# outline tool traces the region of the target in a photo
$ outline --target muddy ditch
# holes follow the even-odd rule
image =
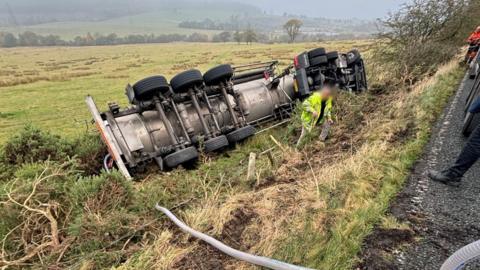
[[[226,255],[209,245],[192,237],[188,239],[191,244],[196,241],[198,241],[198,245],[191,251],[182,257],[173,264],[173,269],[186,270],[218,270],[227,269],[226,267],[229,261],[233,260],[232,258]],[[247,227],[257,215],[253,210],[248,207],[235,209],[231,213],[231,219],[225,223],[221,234],[213,237],[235,249],[247,250],[251,247],[247,244],[243,243],[242,238],[243,233]]]

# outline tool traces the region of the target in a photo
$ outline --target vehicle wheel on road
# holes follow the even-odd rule
[[[212,152],[220,150],[228,146],[229,144],[229,142],[226,136],[222,135],[211,139],[205,142],[204,145],[204,151],[208,153],[208,152]]]
[[[198,152],[196,148],[194,146],[179,150],[169,155],[168,155],[163,159],[166,166],[170,168],[174,168],[180,165],[197,159],[198,157]]]
[[[211,69],[204,74],[203,77],[206,85],[208,86],[217,85],[221,82],[227,81],[231,79],[232,78],[234,73],[233,69],[230,65],[226,64],[224,65],[220,65]]]
[[[326,55],[327,59],[330,61],[334,61],[339,58],[339,53],[336,51],[331,51],[333,52],[328,52]]]
[[[226,135],[229,142],[233,144],[236,143],[240,142],[254,135],[256,131],[254,127],[250,125],[240,128]]]
[[[315,58],[319,56],[323,56],[327,53],[326,52],[325,48],[316,48],[318,49],[314,49],[308,52],[308,55],[310,59],[311,59]]]
[[[476,75],[476,68],[475,68],[477,63],[475,62],[477,61],[472,61],[472,62],[469,66],[469,79],[475,79]]]
[[[465,117],[464,123],[462,131],[463,135],[467,137],[473,132],[478,125],[480,125],[480,114],[473,114],[469,112],[468,112]]]
[[[200,71],[193,69],[191,70],[185,71],[177,75],[171,79],[170,83],[172,88],[175,93],[184,93],[188,91],[190,89],[194,87],[198,87],[202,85],[204,81],[203,82],[203,77]]]
[[[347,53],[347,65],[349,65],[349,66],[357,63],[361,60],[361,56],[359,51],[357,50],[353,50]]]
[[[310,65],[313,66],[318,66],[328,64],[328,60],[326,56],[324,55],[322,56],[320,56],[310,59]]]
[[[166,94],[170,89],[167,81],[165,77],[161,76],[152,76],[139,81],[133,85],[134,94],[136,99],[140,101],[145,101],[150,100],[158,93]]]
[[[465,112],[469,112],[468,111],[471,105],[474,101],[480,94],[480,79],[477,79],[471,89],[466,101],[465,106]]]

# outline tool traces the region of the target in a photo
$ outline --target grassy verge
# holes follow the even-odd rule
[[[330,216],[330,224],[320,232],[307,221],[303,230],[287,238],[277,251],[278,257],[301,262],[306,261],[309,266],[318,269],[350,269],[356,262],[356,255],[360,250],[363,239],[382,218],[391,200],[402,186],[413,164],[420,156],[425,145],[428,141],[433,123],[442,111],[450,96],[454,93],[465,71],[453,62],[444,67],[432,78],[417,85],[412,92],[399,94],[395,99],[392,109],[385,108],[380,115],[371,119],[365,130],[368,141],[356,154],[332,168],[327,168],[323,171],[334,179],[335,185],[323,186],[321,198],[329,198],[325,212],[305,216],[305,220],[317,220],[325,215]],[[392,138],[400,134],[407,135],[409,132],[411,136]],[[340,196],[329,196],[329,194],[344,194]],[[383,119],[385,115],[391,116],[388,120]],[[332,175],[336,171],[340,174]]]

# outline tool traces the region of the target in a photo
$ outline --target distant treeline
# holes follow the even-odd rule
[[[40,35],[30,31],[27,31],[18,35],[7,32],[0,32],[0,47],[6,48],[17,47],[52,46],[101,46],[110,45],[133,44],[160,43],[183,42],[225,42],[250,43],[254,42],[267,43],[285,43],[290,41],[287,35],[268,35],[264,33],[257,33],[251,29],[234,32],[226,31],[221,32],[212,36],[200,33],[193,33],[189,35],[178,34],[146,35],[129,35],[121,37],[114,33],[106,35],[100,34],[88,34],[84,36],[78,36],[71,40],[65,40],[57,35]],[[297,42],[307,42],[328,40],[341,39],[351,39],[368,38],[371,36],[362,36],[346,35],[330,36],[318,34],[313,35],[303,34],[297,38]]]
[[[40,35],[30,31],[25,32],[17,35],[6,32],[0,32],[0,47],[4,47],[39,46],[95,46],[110,45],[131,44],[154,43],[185,42],[209,42],[210,40],[208,35],[197,33],[193,33],[189,35],[175,34],[151,35],[142,35],[138,34],[121,37],[114,33],[106,35],[98,34],[88,34],[84,36],[78,36],[71,40],[65,40],[56,35]]]

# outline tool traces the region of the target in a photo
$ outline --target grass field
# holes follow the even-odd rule
[[[226,21],[233,15],[242,14],[250,10],[233,10],[227,6],[207,4],[199,4],[189,8],[184,6],[182,9],[172,8],[166,8],[144,13],[98,21],[67,21],[46,23],[28,26],[4,27],[0,27],[0,31],[5,31],[15,33],[21,33],[25,31],[32,31],[38,34],[46,35],[51,34],[58,35],[64,39],[70,40],[77,36],[84,36],[88,33],[95,33],[106,34],[115,33],[120,36],[125,36],[131,34],[153,34],[157,35],[164,34],[190,34],[195,32],[199,33],[212,34],[221,31],[208,30],[179,28],[178,24],[183,21],[201,21],[207,18],[214,20]]]
[[[368,42],[340,42],[335,43],[263,45],[211,44],[171,44],[68,48],[63,47],[51,48],[30,48],[0,49],[0,143],[26,123],[32,123],[60,134],[71,135],[85,130],[85,124],[90,118],[84,103],[84,98],[88,93],[94,96],[99,106],[104,109],[107,101],[117,101],[127,106],[124,90],[127,83],[133,83],[149,75],[162,74],[169,78],[180,72],[190,68],[197,68],[204,72],[215,65],[224,63],[239,64],[275,59],[280,61],[283,66],[289,65],[296,54],[311,48],[321,46],[342,51],[354,47],[362,47],[369,46]]]

